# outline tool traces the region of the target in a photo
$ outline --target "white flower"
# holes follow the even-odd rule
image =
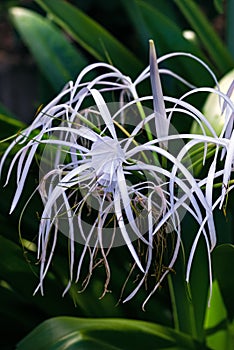
[[[228,140],[219,138],[203,114],[185,100],[188,95],[202,90],[194,87],[173,72],[163,69],[158,69],[155,50],[152,41],[150,47],[150,66],[145,69],[134,82],[115,68],[103,63],[93,64],[82,71],[75,82],[69,82],[60,94],[38,113],[37,117],[27,129],[21,132],[7,150],[1,160],[0,171],[15,145],[20,145],[21,149],[14,155],[7,175],[6,184],[10,181],[13,168],[17,165],[17,188],[12,202],[11,213],[20,199],[33,158],[41,145],[45,146],[40,165],[40,181],[38,187],[44,206],[40,221],[38,241],[38,258],[40,262],[40,282],[37,288],[43,293],[43,282],[52,260],[59,232],[68,237],[70,275],[66,293],[71,283],[80,281],[82,269],[88,270],[87,284],[95,267],[101,263],[105,266],[106,278],[103,295],[107,290],[111,275],[108,257],[111,248],[125,244],[132,257],[133,263],[139,270],[141,277],[131,294],[125,298],[125,302],[134,296],[155,268],[155,262],[161,261],[154,276],[155,285],[146,300],[153,294],[167,274],[173,267],[177,257],[182,238],[180,223],[185,212],[190,213],[200,227],[194,241],[189,259],[187,278],[188,279],[195,249],[200,236],[204,235],[210,263],[210,254],[216,243],[216,235],[212,209],[218,205],[212,202],[213,180],[221,174],[216,171],[216,156],[207,176],[200,180],[194,179],[189,155],[195,144],[204,146],[204,162],[206,157],[208,144],[213,143],[218,151],[220,147],[226,147]],[[192,90],[180,98],[163,96],[160,80],[160,74],[168,74],[186,84]],[[193,118],[201,127],[203,135],[184,134],[180,136],[172,126],[172,119],[178,114],[182,117]],[[139,96],[137,92],[138,84],[150,77],[152,95]],[[169,240],[173,242],[169,261],[164,256],[163,243]],[[86,79],[87,73],[102,68],[102,74],[90,81]],[[77,261],[76,252],[77,242],[84,247]],[[174,53],[158,59],[158,63],[180,54]],[[94,262],[97,252],[101,253],[99,263]],[[152,104],[153,110],[143,106],[145,102]],[[212,136],[206,136],[204,124]],[[157,255],[157,247],[162,255],[160,259]]]

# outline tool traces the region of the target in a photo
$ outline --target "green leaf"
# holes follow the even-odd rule
[[[202,345],[194,342],[193,339],[182,333],[177,332],[172,329],[155,324],[147,322],[124,319],[86,319],[66,317],[59,317],[45,321],[35,329],[25,338],[18,344],[17,350],[41,350],[50,349],[57,350],[59,349],[76,350],[80,349],[85,350],[91,349],[100,350],[118,350],[141,349],[147,346],[147,349],[176,349],[180,350],[199,349],[206,349]]]
[[[195,55],[205,61],[207,60],[200,48],[192,42],[184,38],[180,27],[175,24],[172,20],[154,6],[144,1],[138,0],[130,0],[131,3],[138,7],[138,17],[142,16],[140,21],[144,23],[144,31],[148,30],[148,36],[153,39],[159,56],[172,52],[187,52]],[[189,79],[194,85],[200,85],[202,80],[204,81],[204,71],[199,64],[190,58],[184,57],[176,57],[166,62],[167,67],[173,70],[178,74]],[[176,81],[177,88],[178,90],[178,84]]]
[[[217,11],[221,14],[224,12],[224,1],[222,0],[214,0],[214,4]]]
[[[186,266],[184,257],[181,250],[174,267],[176,273],[169,276],[169,284],[170,288],[175,326],[176,330],[189,334],[195,339],[200,341],[204,341],[204,331],[203,327],[206,309],[208,304],[208,271],[207,254],[205,244],[203,240],[200,240],[193,260],[192,270],[189,284],[188,286],[185,280],[185,266]],[[193,236],[193,229],[192,222],[188,222],[187,225],[190,229],[190,235]]]
[[[75,79],[78,73],[87,63],[86,59],[71,45],[60,30],[48,19],[32,11],[18,7],[14,7],[10,9],[10,17],[15,27],[20,34],[24,42],[28,47],[32,54],[40,69],[50,83],[57,91],[63,87],[67,81]]]
[[[229,70],[233,68],[234,62],[229,52],[221,40],[212,27],[208,20],[200,9],[198,5],[192,0],[174,0],[174,1],[184,15],[194,31],[197,33],[201,41],[211,58],[214,62],[219,70],[221,75],[225,73]]]
[[[204,331],[204,322],[206,311],[208,305],[209,293],[209,271],[208,264],[207,249],[205,240],[202,236],[199,240],[193,260],[192,264],[190,280],[189,281],[189,285],[191,296],[191,301],[193,305],[194,316],[194,320],[196,328],[196,339],[203,341],[205,336]],[[189,233],[192,235],[193,228],[189,227]]]
[[[121,0],[122,5],[127,13],[129,17],[129,18],[133,25],[135,30],[137,43],[139,41],[138,45],[147,53],[149,44],[148,44],[150,37],[151,39],[151,34],[143,18],[142,14],[138,5],[136,1],[135,0],[131,0],[125,1],[127,0]]]
[[[233,301],[234,289],[234,285],[232,275],[233,277],[234,255],[234,245],[228,244],[224,244],[219,246],[214,250],[213,255],[213,262],[214,274],[219,284],[219,286],[223,299],[224,303],[226,307],[229,319],[232,320],[234,319],[234,305]]]
[[[0,330],[1,328],[0,347],[2,349],[14,349],[17,342],[27,335],[30,331],[45,319],[45,317],[43,318],[38,308],[32,305],[25,299],[19,294],[12,290],[4,281],[0,281],[0,298],[1,302],[0,313]],[[14,329],[14,331],[9,338],[9,329]]]
[[[159,49],[161,53],[166,53],[174,51],[185,51],[196,54],[201,56],[202,54],[200,50],[193,44],[185,39],[182,34],[182,30],[167,16],[163,13],[157,8],[144,1],[140,0],[131,0],[132,3],[136,3],[143,18],[145,26],[152,37],[155,41],[155,46]]]
[[[189,299],[188,292],[188,288],[186,284],[185,278],[183,277],[185,272],[181,265],[178,269],[178,266],[180,263],[177,262],[176,267],[176,275],[171,275],[173,274],[168,275],[168,279],[171,297],[172,306],[173,312],[174,324],[175,330],[186,333],[195,338],[197,337],[193,305]]]
[[[73,315],[78,314],[84,316],[80,309],[79,310],[75,309],[73,302],[68,296],[62,298],[63,287],[60,282],[56,279],[54,274],[50,272],[48,273],[46,283],[46,292],[44,296],[42,296],[38,293],[33,297],[33,293],[39,281],[39,275],[38,266],[35,261],[35,255],[30,253],[27,249],[24,249],[12,241],[0,235],[0,280],[5,281],[14,292],[21,296],[22,300],[27,301],[27,303],[36,306],[38,311],[43,315],[49,317],[66,314]],[[34,319],[37,319],[36,314]]]
[[[13,134],[24,128],[25,128],[25,124],[21,121],[16,119],[15,118],[5,114],[1,113],[1,109],[0,112],[0,143],[4,138],[12,136],[12,134]]]
[[[173,2],[166,2],[163,0],[158,0],[156,1],[152,0],[142,1],[132,0],[124,1],[126,0],[121,0],[122,5],[127,13],[134,27],[135,31],[136,40],[139,41],[139,45],[142,50],[142,47],[147,54],[148,50],[148,40],[154,38],[158,46],[158,39],[161,36],[168,36],[171,40],[172,45],[168,48],[167,46],[162,45],[162,49],[171,51],[175,41],[173,36],[170,36],[171,31],[176,31],[175,35],[177,36],[178,26],[178,11],[176,14]],[[150,10],[154,10],[151,17],[153,19],[149,21],[144,19],[144,14],[141,7],[144,6]],[[182,36],[182,32],[180,30],[179,40],[183,40]],[[154,26],[154,31],[150,30]],[[165,32],[165,26],[167,27]]]
[[[47,0],[35,0],[45,11],[47,11],[51,18],[58,24],[86,50],[98,60],[110,63],[122,70],[127,74],[132,73],[138,73],[143,67],[140,61],[126,48],[107,31],[100,25],[77,8],[62,0],[53,1]]]
[[[225,307],[217,280],[214,280],[212,287],[212,295],[210,307],[207,308],[206,318],[204,326],[207,334],[206,339],[207,344],[214,350],[224,349],[227,350],[233,350],[233,337],[230,326],[227,320],[227,312]]]
[[[24,123],[15,117],[4,105],[0,103],[0,143],[4,138],[9,137],[16,132],[17,132],[21,129],[26,127],[25,123]]]
[[[11,116],[11,115],[4,107],[0,106],[0,158],[9,145],[10,142],[14,139],[16,134],[25,127],[25,124],[19,120],[18,120]],[[4,196],[3,192],[2,191],[1,196],[2,200]],[[4,205],[6,205],[6,203],[4,200]],[[1,205],[0,203],[0,207],[1,209]],[[2,182],[1,185],[3,185]]]

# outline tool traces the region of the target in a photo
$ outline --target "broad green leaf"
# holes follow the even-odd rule
[[[220,14],[224,12],[224,1],[222,0],[214,0],[214,4],[216,9]]]
[[[147,23],[145,23],[145,22],[139,7],[136,1],[135,0],[131,0],[125,1],[127,0],[121,0],[123,6],[129,17],[129,18],[133,25],[136,33],[136,38],[138,45],[145,51],[145,55],[148,52],[149,40],[152,36],[148,28]]]
[[[45,18],[33,11],[18,7],[14,7],[10,9],[10,16],[13,23],[23,40],[28,47],[32,54],[40,69],[52,86],[57,91],[63,87],[67,81],[74,80],[79,72],[87,63],[86,59],[72,46],[61,31],[47,18]]]
[[[210,307],[207,308],[206,318],[204,327],[206,331],[206,343],[214,350],[224,349],[227,350],[233,350],[233,337],[230,326],[227,319],[227,312],[221,295],[219,286],[216,280],[214,279],[212,289],[212,295]]]
[[[175,329],[188,334],[199,341],[204,341],[204,333],[203,326],[206,310],[208,303],[208,280],[209,276],[208,273],[207,254],[204,242],[201,238],[193,260],[192,270],[190,278],[189,285],[185,282],[186,270],[185,272],[186,264],[185,258],[183,255],[181,250],[174,267],[176,274],[170,274],[169,281],[172,302],[173,310],[173,314],[175,325]],[[195,227],[193,230],[193,222],[189,221],[187,223],[184,227],[190,227],[189,232],[189,236],[185,245],[189,245],[189,237],[191,238],[195,232]],[[188,218],[184,218],[184,220],[189,220]]]
[[[196,251],[193,259],[190,279],[189,284],[191,296],[191,301],[193,305],[195,326],[196,326],[197,337],[200,341],[204,340],[204,330],[203,328],[206,311],[208,305],[209,293],[209,274],[208,265],[207,248],[204,240],[202,236],[198,243]],[[189,232],[191,233],[191,227]]]
[[[167,35],[167,32],[174,28],[178,29],[178,13],[175,13],[175,10],[173,2],[166,2],[163,0],[156,0],[158,1],[150,0],[144,1],[145,5],[149,8],[153,8],[155,12],[156,17],[152,16],[153,20],[151,24],[144,20],[142,11],[137,0],[132,0],[124,1],[126,0],[121,0],[123,6],[125,10],[128,14],[129,18],[132,23],[135,30],[137,43],[139,40],[139,45],[142,51],[143,47],[146,54],[148,51],[148,41],[154,37],[157,43],[158,32],[162,32],[162,35]],[[169,27],[167,28],[166,33],[162,21],[162,17],[169,23]],[[153,32],[149,29],[154,25],[157,31]],[[164,49],[168,49],[167,47],[163,47]],[[183,37],[180,35],[180,39]],[[171,28],[172,22],[173,24]],[[154,19],[157,18],[157,20]]]
[[[52,317],[53,316],[68,314],[71,315],[83,315],[80,309],[76,309],[71,299],[67,296],[62,298],[63,287],[59,281],[52,272],[49,273],[46,282],[46,292],[44,296],[41,296],[39,292],[33,297],[33,293],[37,285],[39,276],[38,265],[35,260],[35,254],[32,254],[29,250],[21,248],[19,245],[0,235],[0,280],[4,280],[14,292],[21,296],[22,300],[30,305],[30,304],[37,308],[38,312],[45,318],[45,315]],[[18,235],[16,231],[14,235]]]
[[[214,30],[208,20],[200,9],[198,5],[192,0],[174,0],[175,3],[179,8],[184,15],[194,31],[196,32],[204,46],[204,47],[219,70],[220,74],[223,74],[234,67],[234,61],[231,56],[224,44]]]
[[[148,30],[148,36],[154,40],[157,51],[160,56],[167,53],[174,52],[185,52],[193,54],[207,62],[206,58],[200,49],[192,42],[183,37],[181,28],[176,25],[172,20],[154,6],[144,1],[138,0],[131,0],[132,3],[137,4],[139,15],[141,15],[141,20],[144,24],[144,31]],[[194,84],[200,85],[203,78],[204,80],[204,71],[199,64],[190,58],[184,57],[176,57],[164,63],[182,76],[190,80]]]
[[[173,2],[174,1],[167,2],[169,1],[165,2],[164,0],[156,0],[158,1],[152,0],[147,0],[144,2],[146,2],[159,10],[161,13],[165,15],[178,26],[180,26],[181,22],[181,18],[180,13],[175,11],[175,6]],[[139,0],[134,0],[137,1]]]
[[[183,37],[182,31],[174,21],[173,21],[156,7],[144,1],[140,0],[129,0],[138,6],[138,10],[143,18],[145,27],[147,28],[149,33],[155,41],[156,46],[161,53],[165,53],[177,51],[185,51],[196,54],[201,56],[202,54],[200,50],[196,46],[192,44]]]
[[[137,321],[125,319],[86,319],[66,317],[58,317],[46,321],[39,326],[18,344],[17,350],[43,350],[50,349],[57,350],[59,349],[76,350],[80,349],[85,350],[91,349],[100,350],[127,350],[134,349],[139,350],[146,347],[148,349],[176,349],[180,350],[199,349],[206,349],[202,344],[194,343],[193,339],[182,333],[177,332],[172,329],[155,324],[141,321]]]
[[[175,274],[168,275],[168,279],[170,291],[172,306],[173,313],[174,325],[175,330],[189,334],[195,338],[197,337],[194,313],[194,308],[192,303],[189,297],[189,293],[188,288],[186,284],[185,277],[185,272],[184,263],[181,252],[174,267],[175,269]]]
[[[100,25],[77,8],[62,0],[53,1],[49,0],[35,0],[44,10],[48,12],[48,15],[68,33],[86,50],[98,60],[107,62],[112,64],[123,71],[124,73],[129,75],[131,72],[131,76],[139,72],[142,68],[141,62],[121,43],[117,40],[106,30]]]
[[[234,255],[234,246],[230,244],[224,244],[219,246],[214,250],[213,255],[213,262],[214,274],[219,284],[219,286],[223,299],[224,303],[226,307],[229,319],[232,320],[234,319],[234,305],[233,301],[234,289],[234,285],[232,275],[233,277]]]

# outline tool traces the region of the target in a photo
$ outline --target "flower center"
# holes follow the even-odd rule
[[[121,147],[118,141],[107,136],[103,137],[94,142],[91,148],[92,162],[92,166],[95,170],[98,182],[101,186],[105,187],[105,192],[114,192],[117,182],[117,170],[124,160],[124,152]]]

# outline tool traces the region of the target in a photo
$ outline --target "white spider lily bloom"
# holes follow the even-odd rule
[[[89,93],[89,88],[96,84],[102,85],[104,90],[106,85],[109,92],[116,89],[118,90],[125,91],[125,84],[130,85],[127,77],[123,76],[117,69],[104,63],[99,64],[94,64],[84,69],[78,77],[76,83],[69,82],[59,94],[45,107],[40,111],[35,119],[29,127],[23,131],[19,133],[15,140],[9,147],[1,159],[0,166],[0,173],[1,175],[3,165],[8,155],[14,147],[16,145],[22,145],[22,149],[16,154],[12,161],[5,184],[7,184],[10,178],[14,166],[18,161],[17,170],[17,189],[12,204],[10,212],[14,210],[18,202],[22,192],[29,169],[34,156],[43,137],[54,124],[60,122],[66,122],[69,126],[79,109],[82,102]],[[101,68],[106,68],[109,72],[100,76],[88,83],[79,83],[83,76],[98,67]],[[64,98],[68,99],[65,103],[61,102]],[[71,105],[78,101],[76,104],[75,109]],[[32,131],[36,131],[39,135],[34,135]],[[77,86],[79,87],[79,91],[75,94]],[[113,82],[106,79],[113,79],[117,80]],[[73,114],[71,116],[71,110]]]
[[[126,244],[135,262],[143,274],[141,282],[134,292],[138,290],[154,261],[152,246],[154,238],[160,230],[162,235],[172,230],[177,233],[176,248],[168,268],[172,268],[177,256],[180,239],[180,218],[177,213],[179,207],[187,208],[189,199],[194,207],[189,210],[201,225],[204,219],[201,214],[199,204],[204,207],[207,212],[207,221],[213,223],[210,211],[205,198],[200,188],[191,174],[182,163],[168,151],[156,145],[162,140],[156,139],[142,145],[134,145],[135,130],[125,139],[117,140],[114,121],[110,119],[104,124],[113,136],[101,136],[85,127],[75,128],[55,127],[53,131],[63,131],[72,135],[80,135],[88,141],[92,141],[91,150],[80,147],[83,153],[81,159],[70,164],[71,170],[67,164],[57,172],[61,180],[49,182],[48,193],[43,188],[45,207],[42,215],[39,236],[39,257],[41,261],[41,281],[40,286],[43,293],[42,282],[49,267],[53,252],[46,258],[47,247],[53,227],[56,226],[55,236],[57,240],[57,227],[70,237],[70,253],[71,265],[70,276],[73,281],[74,241],[81,242],[84,246],[82,258],[79,262],[76,281],[80,278],[81,262],[92,246],[93,250],[90,259],[93,255],[98,246],[105,256],[104,248]],[[163,156],[174,165],[177,169],[172,172],[152,163],[151,153]],[[148,250],[146,265],[142,265],[133,243],[137,238]],[[83,216],[87,210],[87,203],[92,210],[98,209],[98,216],[90,223],[84,220]],[[180,189],[179,197],[175,196],[173,192],[168,193],[168,187],[173,181]],[[145,181],[138,185],[131,182],[131,177],[134,173],[140,180],[143,176]],[[115,229],[107,227],[111,214]],[[71,202],[71,198],[80,190],[80,197]],[[66,220],[68,224],[65,231],[62,227],[61,221]],[[71,148],[79,150],[80,145],[72,143]],[[64,141],[57,140],[57,145],[64,146]],[[136,128],[143,127],[143,121]],[[169,220],[170,226],[164,229]],[[153,114],[145,119],[152,119]],[[108,114],[105,109],[105,119]],[[196,195],[199,199],[200,203],[196,200]],[[90,267],[94,266],[91,260]],[[172,139],[179,136],[175,134]],[[109,235],[114,232],[115,236]],[[205,230],[202,231],[206,237]],[[96,200],[96,204],[91,202]]]
[[[84,285],[86,286],[94,268],[102,263],[106,269],[105,295],[110,279],[110,267],[107,259],[111,248],[126,245],[135,267],[139,269],[141,277],[134,289],[125,299],[126,302],[135,295],[145,281],[153,275],[155,286],[149,294],[151,296],[174,265],[177,257],[182,238],[180,223],[185,212],[189,213],[200,227],[194,242],[189,259],[188,276],[198,240],[203,234],[207,247],[208,259],[210,264],[210,254],[216,243],[216,235],[213,217],[212,190],[213,183],[209,179],[217,177],[215,161],[208,175],[202,180],[198,180],[193,177],[189,153],[194,145],[203,145],[205,162],[207,145],[212,142],[217,148],[227,146],[228,141],[223,138],[219,138],[212,127],[200,111],[184,100],[190,93],[179,98],[163,96],[160,80],[160,74],[168,74],[185,84],[195,93],[200,91],[172,72],[164,69],[158,69],[157,63],[180,54],[169,54],[157,60],[153,44],[151,41],[150,64],[133,82],[116,68],[104,63],[90,65],[81,72],[74,83],[70,82],[58,96],[39,112],[32,124],[18,135],[2,157],[0,167],[1,172],[6,159],[17,144],[22,148],[14,155],[7,175],[6,184],[10,181],[14,166],[17,166],[17,188],[12,202],[11,213],[20,199],[31,164],[39,146],[44,146],[40,164],[40,179],[38,187],[44,206],[40,221],[38,241],[38,258],[40,262],[40,282],[35,292],[39,289],[43,295],[43,283],[52,260],[59,232],[68,237],[69,257],[69,282],[65,292],[69,289],[71,283],[80,281],[83,270],[88,270]],[[202,135],[185,134],[179,135],[170,123],[177,114],[181,117],[193,118],[201,127]],[[152,95],[139,96],[137,90],[139,83],[150,78]],[[87,79],[88,73],[101,67],[102,73],[92,80]],[[171,240],[171,251],[167,260],[164,256],[165,243]],[[77,262],[77,244],[83,248]],[[143,106],[144,102],[151,103],[152,110]],[[101,254],[99,264],[95,261],[97,253]],[[211,136],[206,135],[204,124],[209,131]],[[208,70],[216,81],[209,69],[202,63]]]

